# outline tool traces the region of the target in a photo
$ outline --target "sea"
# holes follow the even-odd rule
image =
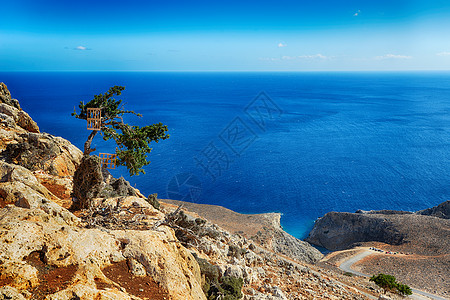
[[[151,144],[153,149],[148,158],[151,162],[145,169],[146,174],[131,177],[124,166],[109,171],[116,177],[122,176],[145,195],[156,193],[160,199],[169,198],[199,203],[220,205],[241,213],[280,212],[283,229],[301,240],[308,235],[316,219],[331,211],[349,212],[385,209],[414,211],[431,207],[450,199],[450,72],[239,72],[2,72],[0,77],[20,104],[40,126],[41,131],[66,138],[81,149],[89,134],[86,122],[70,116],[80,102],[87,102],[113,85],[126,86],[125,91],[117,99],[123,99],[124,108],[142,114],[141,118],[133,115],[125,116],[124,121],[130,124],[142,126],[161,122],[169,127],[170,139]],[[93,140],[94,153],[114,153],[117,146],[111,141],[105,142],[99,134]]]

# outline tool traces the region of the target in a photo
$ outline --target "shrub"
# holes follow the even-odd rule
[[[412,291],[410,287],[408,285],[402,284],[398,284],[397,288],[398,292],[402,295],[412,295]]]
[[[396,282],[396,278],[394,276],[381,273],[377,275],[373,275],[370,279],[370,281],[372,281],[379,286],[384,289],[384,293],[386,293],[386,291],[392,291],[402,295],[411,295],[412,293],[411,288],[407,285]]]
[[[203,281],[203,290],[208,300],[214,300],[218,299],[229,300],[237,300],[242,298],[243,296],[241,291],[243,286],[243,279],[229,276],[220,277],[220,270],[218,266],[209,263],[207,260],[200,258],[196,255],[194,255],[199,265]]]
[[[160,208],[160,204],[157,198],[158,194],[156,193],[149,195],[147,199],[147,202],[151,204],[155,209],[159,210]]]

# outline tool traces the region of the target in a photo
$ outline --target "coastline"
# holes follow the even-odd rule
[[[247,238],[250,238],[255,235],[260,231],[264,230],[264,227],[280,230],[283,230],[280,224],[281,213],[242,214],[238,213],[234,211],[219,205],[201,204],[177,200],[165,199],[157,199],[161,202],[177,206],[181,205],[188,211],[193,212],[215,224],[216,224],[232,233],[239,234]]]

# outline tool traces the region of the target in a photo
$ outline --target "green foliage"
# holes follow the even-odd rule
[[[380,273],[380,274],[372,276],[369,281],[372,281],[379,286],[384,289],[385,292],[389,290],[394,290],[396,286],[396,280],[394,276]]]
[[[402,295],[411,295],[412,293],[411,289],[408,285],[402,284],[397,282],[395,277],[394,276],[381,273],[377,275],[373,275],[369,280],[372,281],[383,289],[386,294],[386,291],[391,291],[396,292]]]
[[[402,295],[412,295],[412,291],[410,287],[408,285],[402,284],[398,284],[397,288],[398,292]]]
[[[203,290],[208,300],[224,299],[225,300],[236,300],[240,299],[244,296],[241,291],[243,286],[243,279],[234,277],[226,276],[220,277],[221,272],[218,266],[209,263],[207,260],[200,258],[196,255],[194,255],[200,267],[201,274],[203,279]]]
[[[241,278],[232,277],[228,276],[224,276],[222,279],[221,287],[223,288],[225,297],[223,298],[226,299],[240,299],[244,296],[243,295],[241,291],[243,286],[243,279]]]
[[[345,272],[343,275],[351,277],[353,276],[353,273],[349,272]]]
[[[160,123],[144,126],[132,126],[123,122],[123,118],[124,114],[133,114],[141,117],[141,115],[132,111],[123,110],[122,100],[117,100],[112,97],[115,95],[119,96],[126,87],[120,86],[115,86],[110,88],[107,92],[103,94],[95,95],[93,99],[87,103],[80,102],[79,106],[80,112],[79,114],[75,111],[71,114],[77,118],[87,120],[87,108],[100,108],[102,118],[101,133],[105,141],[113,139],[119,148],[116,148],[117,160],[117,165],[121,165],[126,167],[131,175],[138,175],[144,172],[143,167],[150,163],[147,159],[147,155],[153,149],[148,145],[152,142],[157,142],[169,138],[167,126]],[[89,137],[84,150],[85,155],[96,150],[89,147],[96,132],[93,132]]]
[[[243,279],[241,278],[226,276],[222,277],[220,282],[211,282],[209,286],[210,286],[209,290],[206,293],[208,300],[224,299],[225,300],[236,300],[240,299],[244,296],[241,291],[243,286]]]
[[[152,194],[150,194],[147,199],[147,202],[151,204],[155,209],[159,210],[160,208],[160,204],[157,198],[158,194],[156,193]]]

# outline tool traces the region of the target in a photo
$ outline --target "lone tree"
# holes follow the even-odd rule
[[[142,127],[134,126],[124,123],[123,118],[123,114],[133,114],[141,117],[142,115],[131,111],[125,110],[121,104],[122,100],[116,100],[112,97],[115,95],[119,96],[126,87],[120,86],[115,86],[110,88],[107,92],[103,94],[95,95],[93,99],[87,103],[80,102],[79,106],[80,110],[79,114],[75,112],[71,114],[79,119],[87,120],[87,108],[101,108],[101,131],[93,130],[84,145],[84,155],[88,155],[97,149],[91,149],[91,144],[98,131],[102,134],[104,140],[114,139],[119,148],[116,151],[117,159],[117,165],[126,166],[129,171],[130,175],[138,175],[144,172],[143,167],[150,163],[147,159],[147,154],[151,152],[150,143],[169,138],[166,133],[168,130],[167,126],[159,123]]]
[[[132,114],[141,117],[142,115],[129,110],[125,110],[122,104],[122,100],[117,100],[112,97],[119,96],[126,87],[121,86],[113,86],[104,94],[95,95],[93,99],[86,103],[80,102],[79,106],[80,112],[73,111],[72,115],[79,119],[88,120],[88,108],[96,108],[101,110],[101,121],[99,130],[92,131],[88,137],[84,145],[84,156],[81,164],[74,174],[74,189],[73,196],[82,202],[94,197],[101,195],[101,192],[105,187],[104,179],[102,175],[106,171],[101,169],[100,158],[89,155],[96,150],[91,148],[92,141],[99,132],[105,141],[113,139],[118,147],[115,152],[117,156],[116,165],[128,167],[127,168],[131,176],[146,172],[142,168],[151,162],[147,160],[147,156],[151,151],[150,143],[169,138],[167,126],[160,123],[144,126],[143,127],[130,125],[124,122],[123,117],[126,114]],[[82,208],[86,206],[86,203],[81,203]]]
[[[409,286],[397,282],[395,277],[394,276],[381,273],[377,274],[379,275],[373,275],[368,281],[372,281],[379,286],[384,289],[384,295],[388,291],[394,292],[398,293],[402,295],[411,295],[412,293],[411,289]]]

